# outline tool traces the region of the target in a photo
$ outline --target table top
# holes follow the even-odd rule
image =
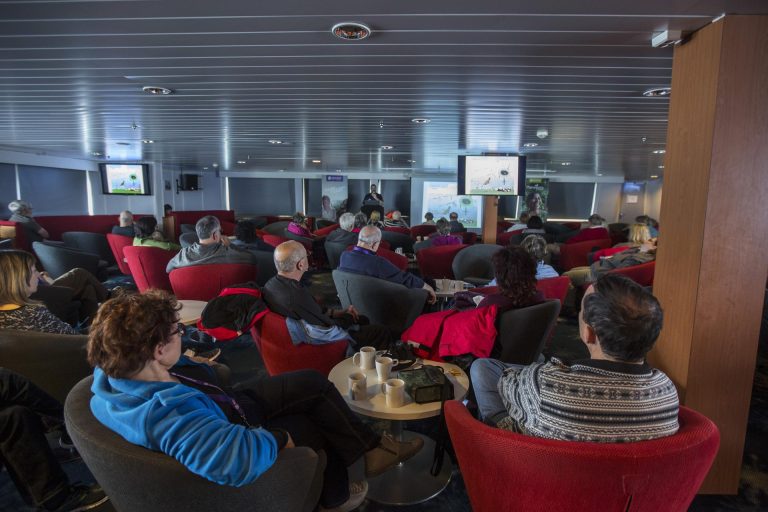
[[[363,370],[353,364],[352,358],[347,358],[336,365],[331,371],[328,378],[336,387],[345,399],[352,411],[371,417],[392,420],[412,420],[428,418],[439,415],[441,406],[440,402],[434,402],[423,404],[416,404],[409,395],[405,394],[405,405],[398,408],[390,408],[386,406],[386,399],[381,390],[381,385],[375,369]],[[446,377],[451,381],[454,387],[454,398],[460,400],[464,398],[468,392],[469,380],[466,374],[457,366],[452,364],[433,361],[425,361],[425,364],[444,367]],[[348,375],[359,371],[366,375],[368,400],[351,400],[348,395]],[[455,376],[448,371],[458,371],[461,375]],[[393,374],[393,378],[397,376]]]
[[[190,300],[178,300],[178,302],[182,307],[179,313],[180,323],[187,325],[194,325],[200,317],[203,310],[208,303],[204,301]]]
[[[437,289],[435,291],[437,298],[443,298],[452,297],[457,292],[470,288],[475,286],[460,280],[440,279],[435,279]]]

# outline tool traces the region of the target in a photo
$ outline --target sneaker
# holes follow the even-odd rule
[[[52,510],[56,512],[79,512],[91,510],[96,508],[107,502],[109,499],[101,488],[96,484],[91,485],[74,485],[70,487],[70,493],[58,507]]]
[[[208,360],[209,361],[214,361],[220,356],[221,352],[221,348],[215,348],[211,350],[203,352],[199,352],[195,354],[195,357]]]
[[[329,509],[322,507],[319,508],[320,512],[349,512],[354,510],[360,506],[366,497],[368,490],[368,483],[364,480],[362,481],[354,482],[350,482],[349,487],[349,499],[344,503],[336,507]]]
[[[366,477],[375,477],[401,462],[405,461],[414,456],[423,447],[423,440],[419,437],[414,438],[407,441],[398,441],[388,434],[383,434],[377,447],[365,453]]]

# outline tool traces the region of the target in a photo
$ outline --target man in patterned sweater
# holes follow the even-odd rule
[[[588,289],[584,297],[579,322],[580,337],[589,350],[590,358],[569,364],[553,358],[550,362],[533,364],[529,366],[511,365],[490,359],[479,359],[472,365],[471,374],[481,418],[487,423],[528,435],[552,439],[611,443],[640,441],[672,435],[678,430],[678,397],[674,385],[664,373],[649,366],[645,361],[646,354],[653,346],[661,330],[663,315],[657,299],[636,283],[620,275],[606,274]]]

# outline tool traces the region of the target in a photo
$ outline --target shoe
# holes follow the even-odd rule
[[[195,357],[208,360],[209,361],[214,361],[220,356],[221,352],[221,348],[215,348],[209,351],[196,353]]]
[[[63,503],[53,510],[56,512],[81,512],[91,510],[96,508],[107,502],[109,498],[97,484],[91,485],[75,485],[71,486],[69,495],[64,499]]]
[[[368,482],[364,481],[350,482],[349,487],[349,491],[350,495],[348,500],[344,503],[336,507],[329,509],[322,507],[319,508],[320,512],[349,512],[354,510],[360,506],[366,497],[368,490]]]
[[[366,477],[375,477],[401,462],[405,461],[414,456],[423,447],[423,440],[419,437],[406,441],[398,441],[388,434],[383,434],[379,444],[377,447],[365,453]]]

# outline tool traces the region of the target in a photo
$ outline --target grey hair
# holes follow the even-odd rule
[[[376,243],[381,241],[382,236],[381,231],[378,227],[372,226],[367,226],[362,228],[358,236],[358,241],[366,244],[367,245],[372,246]]]
[[[128,210],[123,210],[119,215],[120,220],[123,221],[131,221],[133,220],[133,216],[132,212]]]
[[[392,212],[391,217],[394,220],[398,220],[400,219],[402,215],[400,211],[398,210],[396,210]]]
[[[207,215],[198,220],[195,226],[195,230],[199,240],[203,240],[210,239],[216,231],[221,231],[221,226],[219,220],[215,216]]]
[[[450,234],[450,225],[448,221],[442,216],[436,223],[436,229],[440,235],[444,236]]]
[[[28,202],[21,200],[15,200],[9,203],[8,207],[11,212],[15,214],[20,212],[29,211],[33,208],[31,206]]]
[[[351,231],[354,227],[355,215],[349,212],[348,212],[341,215],[339,219],[340,228],[347,231]]]
[[[288,244],[295,248],[289,252],[287,256],[283,260],[278,259],[278,255],[284,253],[280,250],[280,246],[274,251],[274,261],[277,271],[286,273],[291,272],[296,269],[297,264],[305,257],[306,251],[302,245],[295,241],[287,241],[280,245]]]
[[[547,243],[544,237],[537,235],[527,235],[522,241],[521,245],[537,262],[544,260],[547,254]]]

